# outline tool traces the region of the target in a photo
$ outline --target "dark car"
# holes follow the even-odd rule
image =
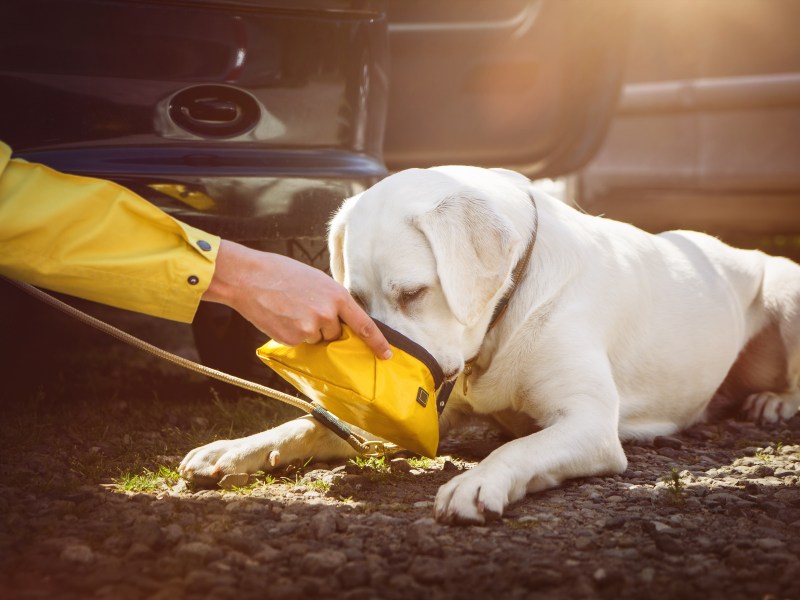
[[[404,0],[163,0],[15,0],[4,5],[0,25],[0,136],[20,157],[68,172],[116,180],[187,223],[254,247],[279,252],[326,270],[325,225],[341,201],[399,168],[454,163],[513,167],[532,177],[555,176],[577,170],[595,153],[612,118],[621,84],[632,6],[629,2],[582,2],[559,0],[440,1]],[[233,371],[253,360],[255,330],[221,306],[202,306],[194,322],[196,343],[204,361]]]

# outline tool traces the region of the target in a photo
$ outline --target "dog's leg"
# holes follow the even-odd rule
[[[583,424],[566,418],[561,422],[532,435],[512,441],[498,448],[476,467],[458,476],[440,488],[435,501],[435,515],[438,520],[455,524],[480,524],[500,517],[507,505],[521,499],[528,493],[554,487],[568,478],[623,472],[628,464],[616,435],[597,435],[584,426],[582,436],[577,428]]]
[[[763,309],[768,317],[769,324],[750,342],[738,362],[742,363],[743,378],[750,389],[761,390],[748,396],[743,405],[743,410],[749,419],[762,423],[774,423],[791,418],[800,408],[800,266],[784,258],[769,257],[766,262],[762,290]]]
[[[569,478],[623,472],[628,464],[618,436],[617,426],[619,399],[607,360],[604,356],[579,358],[572,353],[568,368],[542,367],[540,372],[547,378],[530,382],[537,402],[527,401],[529,407],[542,406],[542,398],[549,398],[545,403],[550,414],[535,413],[523,405],[522,410],[546,425],[544,429],[526,437],[511,441],[494,451],[476,467],[458,476],[440,488],[435,501],[435,516],[440,521],[457,524],[483,523],[487,520],[501,516],[507,504],[520,500],[527,493],[552,487]]]
[[[749,395],[744,404],[743,409],[748,418],[758,423],[775,423],[787,420],[795,415],[800,407],[800,392],[796,390],[792,392],[779,393],[775,392],[762,392]]]
[[[357,455],[355,450],[345,441],[311,417],[300,417],[269,430],[243,438],[232,440],[219,440],[192,450],[183,460],[178,468],[181,475],[190,480],[216,481],[228,473],[254,473],[260,470],[269,470],[278,466],[313,457],[320,460],[342,459]]]

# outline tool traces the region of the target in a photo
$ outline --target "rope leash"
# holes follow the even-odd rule
[[[350,444],[358,453],[370,456],[380,456],[386,454],[390,445],[381,441],[369,441],[351,430],[346,424],[319,404],[307,401],[268,387],[206,366],[167,351],[115,327],[76,308],[27,283],[5,278],[10,283],[48,305],[82,322],[119,340],[162,359],[213,379],[289,404],[312,416],[323,425]]]

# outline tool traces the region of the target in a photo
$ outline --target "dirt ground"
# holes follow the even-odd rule
[[[31,335],[4,343],[0,478],[0,597],[12,599],[89,598],[625,598],[800,599],[800,416],[785,424],[762,427],[733,419],[706,425],[649,444],[625,445],[631,465],[625,475],[575,480],[557,489],[530,496],[510,508],[502,520],[483,527],[445,527],[432,520],[432,501],[439,486],[504,442],[495,432],[477,426],[443,441],[437,460],[422,460],[410,455],[332,464],[310,463],[240,481],[231,489],[190,490],[174,470],[187,450],[212,440],[254,433],[295,415],[292,410],[189,374],[42,309],[27,317]],[[144,324],[112,312],[111,319],[170,349],[192,355],[188,327],[154,321]]]

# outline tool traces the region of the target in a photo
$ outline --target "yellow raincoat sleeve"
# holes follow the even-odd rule
[[[60,173],[41,165],[12,159],[10,148],[0,142],[0,274],[45,288],[125,309],[183,322],[190,322],[213,275],[220,239],[176,220],[134,193],[112,182]]]

